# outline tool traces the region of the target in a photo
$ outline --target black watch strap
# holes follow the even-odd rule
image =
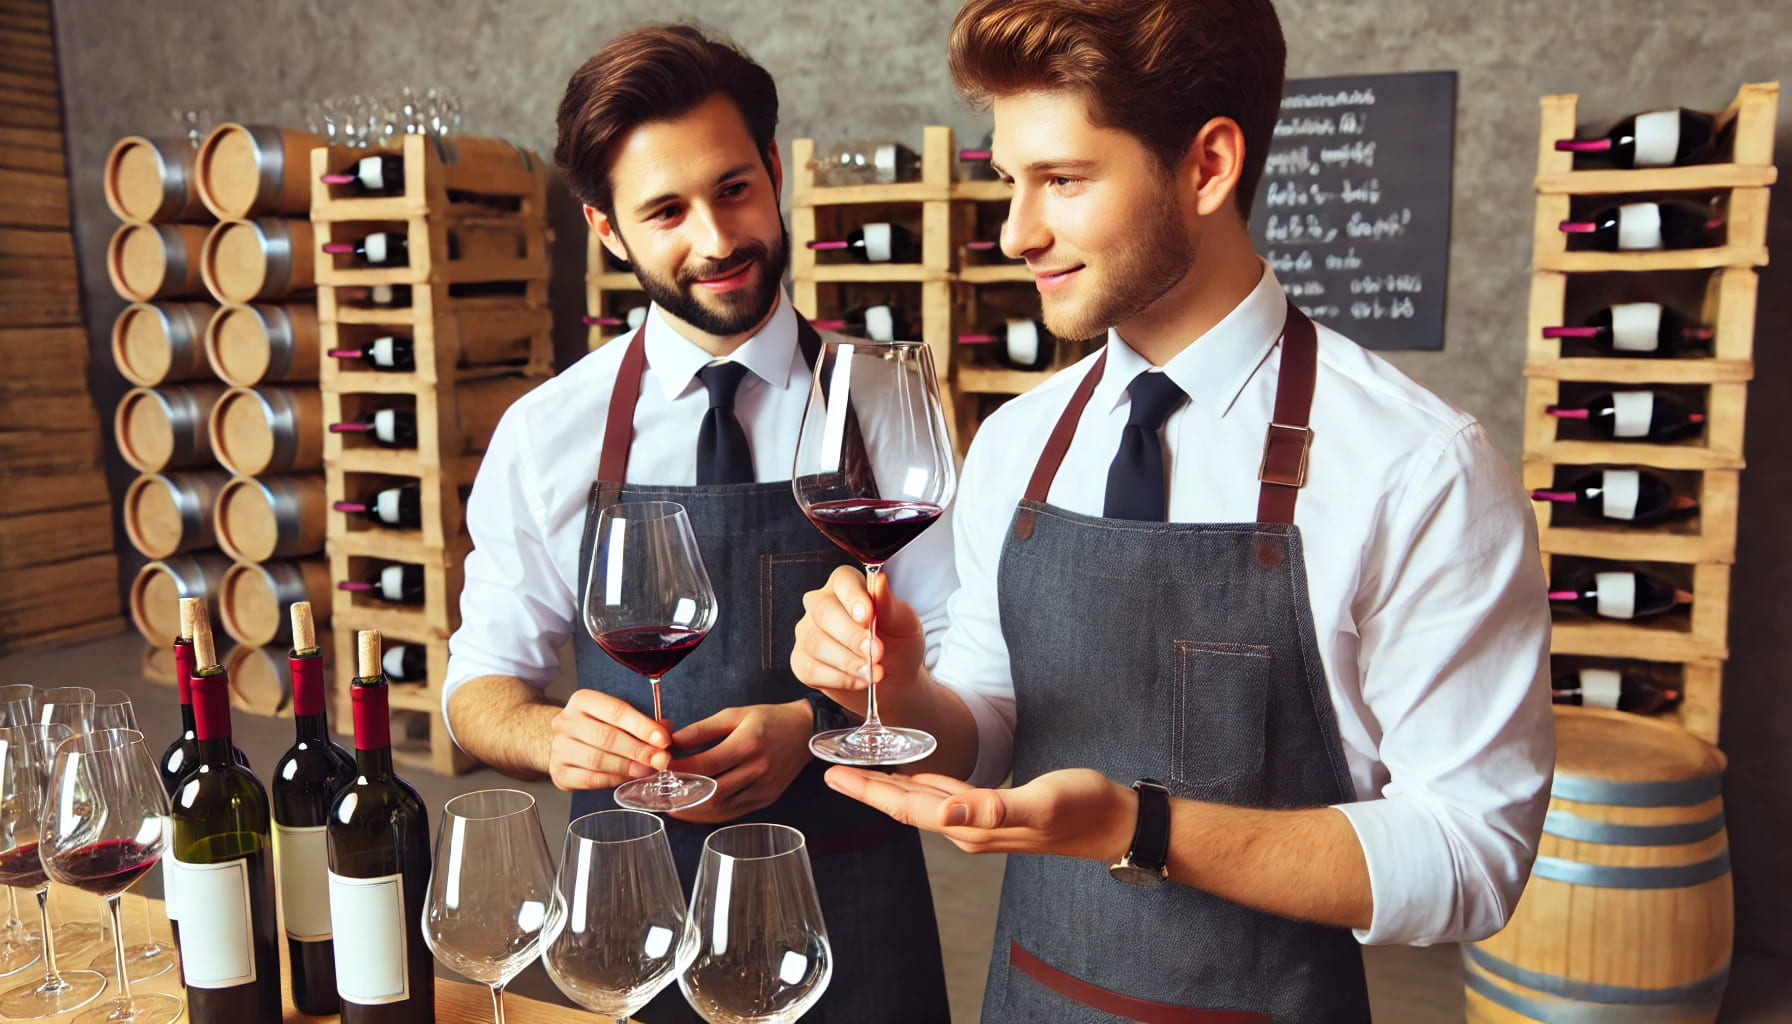
[[[1164,785],[1153,779],[1142,779],[1135,782],[1132,787],[1138,795],[1137,819],[1129,859],[1134,866],[1155,872],[1162,872],[1167,864],[1170,833],[1170,816],[1169,793]]]
[[[827,731],[852,728],[857,724],[852,716],[837,703],[823,693],[812,690],[804,694],[804,699],[810,704],[813,714],[813,731],[817,734]]]

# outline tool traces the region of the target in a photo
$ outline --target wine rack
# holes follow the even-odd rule
[[[361,266],[347,254],[321,255],[318,270],[324,424],[362,423],[384,409],[413,418],[415,447],[383,447],[361,432],[327,432],[324,439],[327,541],[333,596],[335,671],[333,721],[345,731],[352,720],[348,693],[356,661],[355,631],[377,628],[388,645],[413,644],[425,650],[426,678],[390,684],[395,757],[409,765],[446,774],[462,773],[475,763],[449,737],[441,710],[449,637],[459,624],[465,558],[472,545],[465,529],[465,502],[490,435],[507,406],[553,372],[551,317],[546,307],[550,236],[545,222],[547,170],[535,153],[499,140],[405,136],[389,151],[322,146],[311,151],[312,219],[319,245],[387,231],[406,238],[407,260],[401,266]],[[336,504],[366,502],[377,492],[408,485],[418,487],[418,522],[389,529]],[[366,581],[390,566],[417,566],[424,582],[419,604],[394,604],[339,586],[343,581]],[[402,184],[389,194],[365,194],[351,185],[323,179],[353,172],[361,159],[382,154],[403,158]],[[399,369],[328,353],[366,350],[381,338],[408,339],[412,365]]]
[[[648,300],[632,270],[617,261],[602,244],[595,232],[587,232],[587,274],[586,278],[588,349],[595,349],[616,337],[626,335],[631,329],[625,324],[601,324],[596,321],[604,318],[624,320],[628,309],[647,305]]]
[[[1534,501],[1545,571],[1585,558],[1607,568],[1644,563],[1668,568],[1693,596],[1689,609],[1642,621],[1608,620],[1573,611],[1557,612],[1551,654],[1577,663],[1593,659],[1649,662],[1648,673],[1677,680],[1684,699],[1673,714],[1685,729],[1707,741],[1717,741],[1729,603],[1730,567],[1734,563],[1747,389],[1752,375],[1757,266],[1767,263],[1767,194],[1777,175],[1772,159],[1778,85],[1745,84],[1718,120],[1728,129],[1727,162],[1663,168],[1575,170],[1573,153],[1556,151],[1554,142],[1576,135],[1577,96],[1544,96],[1535,187],[1536,209],[1524,418],[1524,484],[1530,490],[1559,489],[1577,475],[1605,468],[1639,467],[1669,478],[1698,504],[1689,515],[1643,525],[1611,523],[1580,515],[1556,501]],[[1674,288],[1690,296],[1683,308],[1712,330],[1709,354],[1643,358],[1584,354],[1543,329],[1573,322],[1575,307],[1602,293],[1611,301],[1642,301]],[[1680,196],[1711,200],[1724,216],[1722,243],[1707,248],[1632,252],[1571,251],[1558,224],[1593,201]],[[1700,431],[1659,442],[1591,440],[1545,410],[1565,400],[1571,405],[1599,391],[1654,390],[1676,394],[1705,416]]]

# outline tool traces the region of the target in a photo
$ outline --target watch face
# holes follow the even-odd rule
[[[1165,881],[1162,872],[1124,862],[1109,865],[1108,869],[1111,876],[1117,880],[1129,884],[1142,887],[1154,887]]]

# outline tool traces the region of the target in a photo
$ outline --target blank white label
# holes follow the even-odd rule
[[[1633,203],[1620,206],[1618,212],[1618,249],[1623,250],[1655,250],[1663,247],[1660,206],[1655,203]]]
[[[200,864],[171,860],[179,877],[181,927],[179,948],[188,987],[215,989],[254,983],[257,979],[252,937],[253,930],[247,861],[241,858],[217,864]]]
[[[401,517],[400,510],[400,488],[388,488],[378,493],[376,500],[376,511],[380,521],[393,525],[399,525]]]
[[[370,264],[381,264],[386,262],[388,257],[388,235],[384,233],[374,233],[367,236],[364,241],[364,248],[367,260]]]
[[[1014,363],[1025,366],[1031,366],[1038,358],[1040,344],[1037,326],[1034,321],[1025,319],[1009,319],[1006,324],[1006,344],[1008,357]]]
[[[1600,668],[1586,668],[1578,672],[1583,706],[1592,706],[1616,709],[1621,695],[1621,674],[1615,670]]]
[[[330,913],[336,928],[334,951],[338,993],[342,999],[366,1006],[400,1002],[408,997],[407,936],[402,875],[396,874],[374,878],[349,878],[330,872],[328,876]]]
[[[893,144],[882,144],[877,147],[874,153],[873,165],[875,170],[875,181],[882,183],[888,183],[896,181],[897,175],[897,147]]]
[[[1602,489],[1603,514],[1608,518],[1632,521],[1636,516],[1640,493],[1640,473],[1635,470],[1607,470],[1603,472]]]
[[[178,881],[179,875],[175,866],[176,858],[170,853],[160,859],[159,865],[161,872],[166,917],[172,922],[177,922],[180,918],[179,912]],[[170,839],[169,845],[170,849],[172,844]]]
[[[1649,435],[1654,409],[1654,396],[1652,392],[1636,391],[1632,392],[1618,392],[1613,394],[1614,412],[1614,436],[1620,438],[1643,438]]]
[[[874,341],[895,342],[894,319],[893,310],[887,305],[880,305],[867,308],[864,314],[864,318],[867,337]]]
[[[882,263],[892,261],[892,248],[891,244],[892,228],[889,223],[868,223],[861,228],[865,249],[866,257],[869,262]]]
[[[384,172],[384,162],[378,157],[368,157],[361,160],[358,165],[359,176],[362,184],[371,191],[383,191],[386,187]]]
[[[1618,619],[1634,619],[1636,599],[1636,575],[1630,572],[1602,572],[1595,575],[1595,587],[1598,614],[1604,617]]]
[[[275,823],[273,837],[285,931],[289,938],[306,941],[326,940],[331,937],[326,839],[324,827],[285,827]]]
[[[1678,109],[1640,114],[1635,119],[1634,167],[1659,167],[1672,166],[1676,158],[1680,140],[1680,115]]]
[[[395,350],[396,338],[392,336],[384,336],[375,340],[370,347],[371,354],[374,365],[389,368],[395,365]]]
[[[1646,302],[1617,304],[1611,307],[1613,348],[1619,351],[1652,352],[1658,350],[1662,310],[1660,303]]]
[[[379,440],[388,444],[395,444],[397,439],[397,431],[396,410],[385,409],[376,411],[374,418],[374,433]]]
[[[387,566],[380,571],[380,591],[388,602],[402,602],[404,595],[404,566]]]

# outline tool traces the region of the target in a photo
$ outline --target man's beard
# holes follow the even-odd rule
[[[639,283],[649,299],[669,315],[706,334],[723,338],[741,334],[759,325],[771,311],[777,300],[787,263],[789,247],[788,232],[780,220],[780,240],[774,251],[758,240],[740,246],[725,259],[680,268],[673,280],[651,273],[628,252]],[[694,290],[698,281],[725,277],[751,263],[758,266],[758,281],[747,288],[713,295],[713,301],[722,304],[720,310],[700,300]]]
[[[1042,322],[1055,337],[1073,341],[1091,338],[1144,312],[1193,271],[1197,248],[1185,231],[1177,202],[1167,186],[1161,196],[1142,207],[1153,212],[1136,218],[1141,230],[1103,260],[1102,279],[1094,292],[1080,301],[1056,308],[1050,302],[1042,303]]]

